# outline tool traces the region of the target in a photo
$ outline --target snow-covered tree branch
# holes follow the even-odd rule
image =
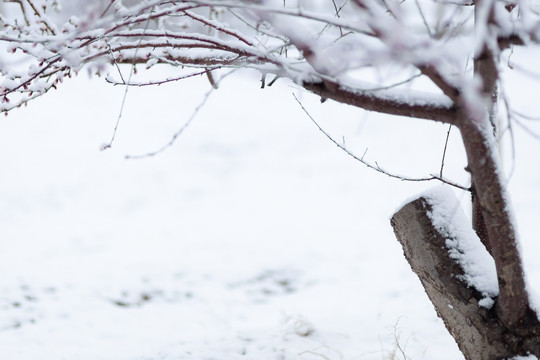
[[[104,0],[99,1],[13,0],[3,2],[0,18],[0,49],[4,54],[0,61],[0,111],[6,113],[60,86],[64,78],[86,71],[93,75],[105,75],[108,82],[125,86],[139,86],[165,83],[203,74],[219,76],[221,69],[249,68],[258,71],[263,80],[270,75],[274,81],[285,78],[320,97],[375,112],[447,123],[460,129],[468,161],[473,198],[474,228],[495,263],[499,290],[495,311],[488,320],[500,323],[504,330],[527,339],[521,344],[509,344],[506,352],[494,356],[521,355],[531,352],[539,357],[539,343],[540,323],[530,306],[509,201],[496,143],[498,139],[498,105],[503,51],[516,46],[536,46],[540,41],[540,11],[526,0],[421,1],[413,0],[316,0],[312,1],[266,0],[253,1],[235,0],[224,1]],[[171,66],[178,68],[178,77],[139,82],[124,78],[120,69],[122,64],[137,67]]]

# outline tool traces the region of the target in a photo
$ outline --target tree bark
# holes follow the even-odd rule
[[[493,255],[490,242],[489,241],[487,229],[485,221],[483,215],[483,211],[479,201],[474,184],[471,187],[471,193],[472,215],[472,225],[477,235],[485,247],[488,252]]]
[[[468,160],[469,168],[477,197],[482,210],[483,219],[486,227],[492,255],[496,265],[499,284],[500,296],[498,304],[498,311],[501,319],[507,327],[516,330],[520,327],[526,327],[527,312],[529,308],[528,295],[526,290],[522,265],[517,243],[516,234],[509,211],[509,206],[502,182],[502,177],[497,164],[493,147],[489,143],[488,136],[478,123],[473,120],[461,122],[460,128]]]
[[[455,340],[467,360],[502,360],[518,355],[533,354],[540,357],[540,325],[535,315],[530,311],[528,317],[530,324],[526,334],[516,334],[506,327],[494,307],[489,310],[478,305],[483,296],[475,289],[467,285],[460,277],[464,272],[460,265],[450,256],[446,243],[447,237],[442,234],[440,229],[435,227],[429,215],[435,205],[431,204],[428,199],[422,197],[407,204],[392,217],[391,222],[396,236],[403,248],[404,254],[412,269],[418,276],[439,317],[443,320],[446,327]]]

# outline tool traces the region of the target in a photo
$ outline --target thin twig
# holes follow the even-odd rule
[[[396,347],[399,350],[403,357],[403,360],[407,360],[407,357],[404,350],[401,345],[399,339],[398,328],[398,324],[400,319],[398,317],[398,319],[393,327],[394,330],[393,335]]]
[[[55,31],[53,30],[44,17],[36,8],[31,0],[26,0],[29,5],[32,9],[37,17],[41,20],[50,33],[52,35],[56,35]]]
[[[126,83],[122,77],[122,82],[117,82],[109,78],[107,78],[104,80],[113,85],[124,85],[134,87],[157,86],[172,82],[174,82],[185,79],[205,74],[211,71],[221,69],[221,66],[211,67],[199,72],[187,74],[172,78],[167,78],[163,80],[145,82],[143,83]]]
[[[365,91],[368,91],[373,92],[387,90],[403,85],[409,83],[415,79],[422,76],[423,75],[422,73],[418,73],[418,74],[411,76],[405,80],[401,81],[385,86],[378,87],[374,88],[365,89]]]
[[[519,121],[513,117],[513,112],[510,103],[503,86],[501,85],[501,89],[500,93],[504,103],[506,109],[507,117],[507,128],[510,134],[511,149],[511,153],[512,165],[507,176],[507,182],[509,182],[512,177],[514,173],[516,164],[515,157],[516,152],[515,147],[515,138],[512,123],[513,119],[519,126]],[[501,139],[498,141],[502,140],[503,133],[501,131]],[[502,160],[502,155],[501,158]]]
[[[251,24],[246,20],[235,12],[233,11],[229,8],[226,10],[230,13],[240,21],[257,32],[267,36],[275,38],[284,41],[288,41],[288,39],[282,36],[276,34],[272,34],[268,32],[262,30],[258,27],[255,26]],[[261,44],[261,45],[265,46],[262,44]]]
[[[303,351],[298,354],[299,356],[303,356],[304,354],[308,354],[319,357],[324,360],[328,360],[337,358],[333,355],[335,355],[339,356],[338,360],[342,360],[344,357],[342,353],[338,350],[334,348],[327,346],[321,346],[311,350],[307,350]],[[328,350],[332,352],[332,356],[327,356],[321,353],[322,351],[320,350]]]
[[[443,172],[445,161],[446,154],[447,148],[448,143],[452,125],[449,125],[449,126],[445,142],[442,158],[441,162],[440,175],[441,179],[443,176]]]
[[[416,6],[424,24],[428,33],[429,37],[432,38],[434,37],[430,27],[428,23],[424,13],[421,6],[418,1],[419,0],[415,0]]]
[[[199,104],[193,111],[188,119],[173,135],[167,144],[156,150],[142,155],[126,155],[125,158],[128,159],[141,159],[155,156],[163,152],[173,145],[179,137],[189,126],[202,108],[207,102],[210,96],[215,90],[217,88],[211,87],[205,94],[202,100]],[[227,77],[237,70],[232,70],[221,77],[216,85],[217,85]]]
[[[536,117],[524,114],[516,110],[512,110],[512,114],[520,117],[524,119],[524,120],[533,121],[540,121],[540,117]]]
[[[340,12],[343,7],[339,8],[338,8],[336,3],[335,0],[332,0],[333,5],[335,10],[336,17],[339,18],[340,18]],[[338,27],[340,32],[340,35],[343,36],[343,31],[342,27]]]
[[[111,46],[110,48],[110,44],[107,43],[107,47],[108,47],[111,58],[118,72],[123,84],[127,84],[123,76],[118,63],[117,62],[115,58]]]
[[[249,46],[254,46],[248,39],[244,38],[241,34],[218,23],[204,17],[196,14],[190,11],[185,10],[184,14],[190,18],[201,23],[206,26],[210,28],[231,36],[235,38]]]
[[[348,0],[340,7],[338,8],[336,2],[335,4],[335,0],[332,0],[332,1],[334,7],[336,18],[341,18],[340,13],[343,8],[347,5],[348,1]],[[316,38],[319,39],[326,30],[328,28],[332,25],[328,23],[326,24],[325,24],[322,30],[317,34]],[[340,32],[339,40],[349,33],[344,34],[343,27],[341,26],[337,26]]]
[[[30,25],[26,12],[25,8],[22,2],[22,0],[12,0],[12,2],[17,3],[18,3],[21,9],[22,15],[23,13],[23,17],[27,26],[31,26]]]
[[[537,140],[540,140],[540,134],[536,133],[520,120],[517,119],[513,117],[512,118],[518,126],[524,130],[527,134]]]
[[[110,0],[109,4],[108,5],[101,14],[100,17],[100,18],[104,17],[106,13],[107,13],[110,8],[117,0]]]
[[[209,91],[206,92],[202,100],[199,104],[194,110],[191,115],[188,119],[176,133],[174,133],[172,137],[167,144],[156,150],[142,155],[126,155],[124,159],[141,159],[155,156],[163,152],[174,144],[179,136],[187,129],[201,109],[207,102],[211,94],[215,91],[215,87],[211,87]]]
[[[394,178],[404,181],[417,182],[431,181],[436,180],[460,189],[466,191],[470,191],[471,188],[460,185],[436,175],[430,174],[430,177],[418,178],[410,177],[391,173],[384,169],[376,162],[373,164],[363,159],[367,153],[367,148],[364,153],[360,158],[346,147],[337,141],[322,128],[293,93],[294,98],[309,118],[326,137],[339,148],[353,158],[371,169],[388,176]]]
[[[113,144],[122,115],[128,91],[130,87],[126,86],[123,97],[120,109],[116,123],[113,132],[112,136],[109,143],[103,145],[101,148],[102,151],[111,148],[112,144]],[[146,22],[145,27],[143,31],[143,35],[139,39],[137,47],[135,48],[134,59],[131,68],[127,83],[131,83],[131,79],[133,75],[136,64],[135,61],[141,42],[142,44],[142,39],[148,27],[150,20],[150,16]],[[150,11],[153,12],[153,6]]]

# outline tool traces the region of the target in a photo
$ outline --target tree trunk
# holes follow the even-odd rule
[[[489,241],[488,233],[487,229],[483,215],[483,210],[477,195],[474,183],[471,187],[471,193],[472,215],[472,225],[477,235],[481,241],[484,245],[487,251],[492,255],[491,245]]]
[[[404,250],[404,254],[412,269],[418,276],[439,317],[443,320],[446,327],[455,340],[467,360],[498,360],[507,359],[517,355],[533,354],[540,357],[540,325],[534,313],[530,311],[528,315],[529,325],[525,334],[516,334],[507,328],[498,316],[495,305],[490,310],[478,304],[483,297],[479,291],[467,285],[462,278],[464,271],[458,263],[450,255],[446,240],[453,236],[436,227],[430,215],[435,205],[427,197],[422,197],[407,204],[392,217],[391,222],[397,238]]]
[[[500,296],[497,308],[500,318],[508,328],[516,330],[521,327],[527,327],[527,312],[529,308],[529,303],[520,255],[517,245],[517,238],[510,214],[509,207],[501,172],[498,165],[494,148],[490,144],[489,133],[483,130],[479,120],[472,118],[461,122],[459,126],[468,159],[468,167],[471,174],[476,196],[482,211],[482,217],[486,227],[490,251],[495,261],[499,284]]]

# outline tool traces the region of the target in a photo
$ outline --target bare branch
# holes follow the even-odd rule
[[[373,111],[387,114],[403,116],[437,121],[456,125],[457,120],[456,115],[456,107],[448,103],[445,105],[423,101],[416,102],[406,98],[394,97],[386,97],[369,90],[354,90],[331,80],[322,80],[318,82],[303,82],[301,85],[306,89],[320,96],[324,99],[328,99],[362,108],[369,111]]]
[[[421,6],[418,1],[419,0],[415,0],[415,3],[419,13],[421,17],[427,32],[430,37],[434,37],[433,33],[428,23],[423,10]]]
[[[193,19],[220,32],[234,37],[249,46],[253,46],[253,44],[248,40],[240,34],[232,29],[227,28],[223,26],[217,22],[214,22],[210,20],[196,14],[190,11],[184,11],[184,14]]]
[[[287,38],[279,34],[271,33],[267,31],[262,30],[260,27],[257,27],[248,22],[248,20],[247,20],[229,8],[227,8],[227,11],[239,20],[250,28],[256,31],[261,34],[274,38],[278,39],[282,41],[288,42]]]
[[[117,0],[109,0],[109,4],[107,6],[103,11],[100,16],[100,18],[103,18],[108,11],[111,7]]]
[[[118,82],[113,80],[109,77],[104,80],[113,85],[123,85],[137,87],[153,86],[157,86],[172,82],[174,82],[185,79],[201,75],[207,74],[212,71],[220,69],[222,67],[211,67],[199,72],[192,73],[179,76],[171,78],[167,78],[162,80],[143,82],[125,82],[122,77],[122,82]]]
[[[121,105],[116,123],[113,132],[112,136],[109,142],[101,147],[101,151],[111,148],[112,144],[113,144],[122,115],[129,88],[129,86],[126,86],[122,100]],[[145,27],[136,47],[134,56],[136,59],[142,40],[143,36],[147,29],[149,24],[150,18],[149,18],[146,23]],[[132,63],[130,71],[127,82],[127,84],[131,83],[131,79],[133,75],[135,68],[136,64]],[[154,11],[151,7],[150,12]],[[117,70],[120,72],[120,69]]]
[[[506,180],[508,184],[514,173],[516,164],[515,163],[515,158],[516,152],[515,145],[515,138],[513,128],[513,122],[518,119],[515,119],[515,114],[511,106],[507,95],[504,90],[504,88],[501,84],[501,97],[505,106],[506,111],[507,129],[510,134],[511,152],[511,159],[512,163],[510,168],[507,172],[507,178]],[[504,135],[504,131],[499,131],[498,140],[501,144]]]
[[[217,88],[211,87],[209,91],[204,95],[203,99],[200,103],[194,110],[191,115],[185,123],[174,133],[169,142],[160,148],[142,155],[126,155],[125,158],[128,159],[141,159],[158,155],[170,148],[189,126],[195,118],[201,109],[206,103],[211,95],[215,90]]]
[[[431,64],[420,64],[416,67],[437,86],[442,90],[444,94],[454,101],[456,101],[460,97],[462,90],[446,78],[436,67]]]
[[[419,182],[430,181],[437,180],[463,190],[469,191],[469,188],[465,187],[443,178],[442,176],[438,176],[432,175],[428,177],[418,178],[405,176],[392,173],[384,169],[376,162],[373,164],[365,160],[364,158],[367,152],[367,148],[361,157],[359,157],[349,150],[345,145],[338,142],[322,128],[293,93],[293,96],[304,112],[322,133],[333,143],[345,153],[369,168],[392,178],[398,179],[402,181]]]
[[[532,121],[540,121],[540,116],[533,116],[527,115],[521,112],[514,109],[511,109],[512,113],[513,114],[522,118],[525,120]]]
[[[452,126],[453,125],[449,125],[449,126],[445,142],[442,158],[441,162],[440,175],[441,179],[443,176],[443,172],[445,161],[446,154],[447,148],[448,143]]]

